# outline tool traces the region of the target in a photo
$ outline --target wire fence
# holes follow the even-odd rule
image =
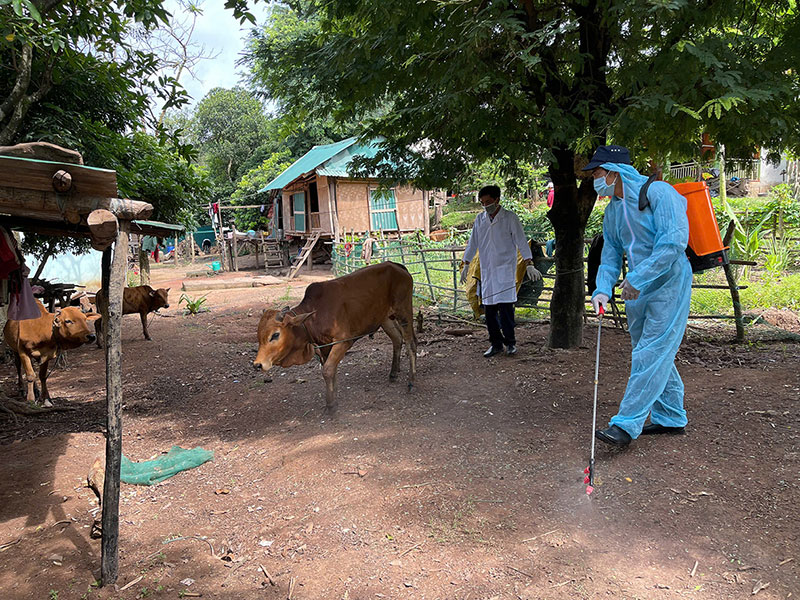
[[[373,243],[370,258],[363,258],[363,240],[334,244],[332,250],[333,271],[336,276],[348,274],[365,266],[389,260],[405,265],[414,280],[414,296],[422,303],[434,306],[439,314],[471,315],[473,311],[464,288],[460,283],[461,260],[465,247],[443,243],[437,246],[421,237],[416,240],[412,238],[381,240]],[[555,276],[549,272],[554,263],[552,258],[534,257],[534,263],[544,276],[539,282],[525,281],[519,289],[517,307],[521,309],[521,317],[548,317]],[[705,291],[712,290],[729,295],[732,303],[738,302],[738,291],[747,287],[738,285],[732,278],[726,282],[720,271],[719,277],[703,277],[693,283],[692,288]],[[608,316],[618,325],[623,327],[626,323],[624,302],[612,302],[612,313]],[[690,319],[735,319],[734,314],[696,313],[690,314]],[[755,264],[744,261],[731,261],[732,263]],[[587,308],[591,307],[587,293]],[[623,278],[626,272],[623,261]]]

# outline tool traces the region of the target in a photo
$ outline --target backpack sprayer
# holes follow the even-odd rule
[[[710,196],[708,185],[704,182],[688,182],[673,185],[677,192],[687,199],[687,214],[689,226],[689,242],[686,250],[693,272],[698,272],[729,263],[728,251],[729,247],[723,245]],[[647,193],[650,186],[656,179],[656,175],[651,175],[645,184],[641,187],[639,197],[639,210],[643,211],[649,204]]]

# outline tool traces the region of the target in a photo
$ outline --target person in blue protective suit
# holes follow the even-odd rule
[[[630,163],[629,150],[619,146],[603,146],[598,149],[584,170],[591,171],[598,195],[612,197],[605,210],[603,225],[604,244],[591,303],[597,313],[601,305],[605,309],[621,271],[623,255],[627,256],[628,272],[620,287],[620,297],[625,303],[632,344],[631,374],[617,414],[611,420],[608,428],[596,431],[597,440],[624,447],[641,434],[683,434],[687,419],[684,404],[684,386],[675,365],[675,358],[684,334],[688,318],[691,292],[692,270],[685,252],[689,231],[686,199],[666,182],[653,182],[647,191],[648,205],[640,210],[639,197],[641,188],[648,178],[638,173]],[[651,423],[645,425],[649,415]]]

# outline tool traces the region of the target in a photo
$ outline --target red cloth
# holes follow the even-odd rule
[[[20,268],[20,264],[13,243],[8,233],[4,230],[0,230],[0,279],[8,279],[11,272]]]
[[[548,190],[547,199],[547,205],[548,207],[552,207],[554,199],[554,190],[555,189],[551,188]]]

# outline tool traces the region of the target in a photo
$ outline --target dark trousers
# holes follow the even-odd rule
[[[497,304],[484,306],[487,327],[490,341],[493,347],[498,348],[502,348],[504,344],[508,346],[516,344],[515,333],[514,331],[515,325],[514,315],[515,307],[514,303],[501,303]]]

